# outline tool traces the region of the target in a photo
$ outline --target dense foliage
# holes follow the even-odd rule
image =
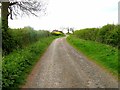
[[[19,85],[25,82],[26,78],[27,74],[28,75],[32,68],[42,55],[51,42],[56,38],[57,38],[56,36],[53,36],[49,37],[40,39],[36,42],[20,50],[15,51],[11,53],[10,54],[5,56],[2,61],[2,86],[5,87],[19,87]]]
[[[116,47],[119,45],[120,45],[120,39],[119,41],[120,35],[120,25],[119,25],[110,24],[106,25],[100,28],[88,28],[80,30],[75,31],[74,34],[75,36],[82,39],[95,41],[106,44]]]
[[[10,29],[6,31],[2,31],[2,48],[3,52],[2,63],[2,84],[3,88],[9,87],[18,87],[26,81],[27,76],[32,69],[32,68],[42,55],[45,51],[46,49],[49,45],[57,36],[53,36],[49,31],[42,31],[44,30],[35,31],[33,28],[29,27],[23,27],[25,28],[15,29]]]
[[[72,35],[71,35],[67,37],[67,41],[74,47],[79,51],[85,54],[89,59],[94,61],[99,65],[105,68],[109,71],[114,75],[117,77],[118,77],[118,72],[119,68],[118,65],[119,67],[118,62],[118,49],[109,45],[103,44],[101,43],[88,40],[80,39],[76,37],[75,37]]]
[[[29,27],[24,27],[26,28],[18,29],[10,29],[6,31],[2,31],[2,45],[3,55],[6,55],[15,50],[20,49],[34,42],[38,41],[38,40],[43,38],[46,37],[50,36],[50,32],[49,31],[45,31],[41,30],[37,31],[33,30],[33,28]]]

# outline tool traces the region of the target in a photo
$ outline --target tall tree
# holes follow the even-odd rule
[[[31,14],[37,16],[39,15],[37,15],[39,11],[43,11],[44,12],[46,8],[45,5],[46,4],[39,0],[27,0],[21,1],[23,0],[19,1],[21,0],[7,0],[7,2],[5,2],[5,0],[2,1],[0,1],[2,6],[1,9],[1,11],[2,15],[1,13],[2,21],[2,29],[4,30],[8,30],[8,18],[10,17],[11,20],[12,18],[13,20],[14,16],[22,15],[20,16],[26,15],[30,15]]]
[[[66,28],[67,30],[68,35],[70,32],[70,28],[69,27]]]
[[[69,29],[71,30],[69,31],[72,31],[73,35],[74,33],[74,28],[73,27]]]

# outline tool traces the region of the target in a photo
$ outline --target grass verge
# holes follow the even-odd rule
[[[68,38],[67,36],[67,41],[74,47],[79,51],[83,53],[91,60],[95,61],[95,63],[99,64],[101,66],[106,69],[111,73],[117,78],[118,76],[118,49],[105,44],[97,43],[99,42],[89,41],[77,38],[73,36],[69,36]]]
[[[8,55],[2,58],[2,87],[5,88],[11,88],[9,87],[19,88],[19,86],[23,84],[24,83],[25,83],[26,78],[28,74],[29,74],[32,69],[32,68],[42,55],[50,44],[55,38],[58,38],[55,36],[50,37],[41,39],[35,43],[21,50],[19,50],[15,51]]]

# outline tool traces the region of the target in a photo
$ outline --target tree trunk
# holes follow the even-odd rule
[[[68,30],[68,35],[69,33],[69,28]]]
[[[2,29],[5,31],[9,30],[8,29],[8,18],[9,14],[8,10],[9,4],[11,2],[2,2],[2,6],[1,11],[2,15],[1,13],[2,25]]]
[[[72,30],[73,35],[74,34],[74,30]]]

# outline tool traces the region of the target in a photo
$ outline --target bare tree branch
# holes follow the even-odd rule
[[[22,15],[20,16],[27,15],[29,16],[31,14],[37,17],[40,15],[37,15],[39,11],[40,12],[45,12],[46,8],[45,3],[41,2],[43,1],[31,0],[18,1],[16,0],[10,0],[9,9],[8,7],[9,11],[9,14],[11,19],[13,19],[13,16],[17,17],[17,15]]]
[[[9,6],[11,6],[17,4],[17,2],[12,2],[14,3],[10,3]]]

